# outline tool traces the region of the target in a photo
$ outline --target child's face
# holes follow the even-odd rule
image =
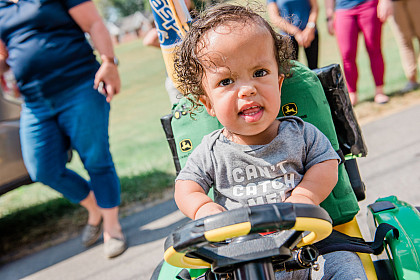
[[[265,27],[254,24],[231,23],[225,26],[221,26],[209,31],[204,35],[202,40],[205,46],[199,53],[206,68],[204,74],[203,85],[206,95],[202,100],[209,114],[217,117],[220,122],[226,129],[224,133],[229,139],[241,144],[264,144],[270,142],[277,134],[278,124],[275,120],[280,108],[280,99],[283,76],[278,74],[278,67],[274,53],[273,38]]]

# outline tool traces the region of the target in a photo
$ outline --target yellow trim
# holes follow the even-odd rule
[[[331,234],[332,230],[332,225],[330,222],[320,219],[305,217],[298,217],[297,216],[295,226],[291,229],[301,231],[311,231],[311,233],[305,236],[297,246],[299,247],[317,242],[327,237]]]
[[[334,229],[342,233],[355,237],[363,238],[359,227],[356,218],[353,219],[353,220],[347,223],[339,225],[334,227]],[[368,254],[362,253],[358,253],[363,265],[368,279],[371,280],[377,280],[376,270],[375,269],[370,255]]]
[[[175,6],[172,0],[169,0],[167,1],[172,12],[174,20],[175,20],[176,24],[180,31],[183,37],[184,36],[185,38],[186,32],[184,28],[184,25],[182,24],[176,11]]]
[[[171,265],[176,267],[185,268],[191,268],[193,269],[208,268],[212,265],[200,259],[192,258],[186,256],[185,253],[181,253],[177,252],[172,246],[166,250],[164,254],[164,260]]]
[[[246,235],[250,232],[251,228],[251,223],[249,222],[243,222],[245,223],[234,224],[236,225],[231,225],[204,232],[205,239],[211,242],[218,242],[223,241],[227,239]]]

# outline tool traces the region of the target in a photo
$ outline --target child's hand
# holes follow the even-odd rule
[[[285,200],[285,202],[294,203],[300,203],[316,205],[316,203],[308,197],[303,195],[295,194],[297,195],[292,195]]]
[[[338,160],[333,159],[318,163],[312,166],[305,174],[302,180],[293,190],[290,197],[286,201],[286,202],[311,204],[318,205],[324,200],[326,199],[333,189],[337,182],[338,178]]]
[[[217,203],[211,202],[205,204],[198,209],[194,218],[196,220],[204,217],[213,215],[226,211],[226,209]]]
[[[175,193],[174,195],[175,201],[179,209],[188,217],[195,220],[203,217],[216,214],[227,210],[220,205],[215,203],[214,203],[212,199],[205,193],[203,189],[200,185],[193,181],[185,180],[177,180],[175,184]]]

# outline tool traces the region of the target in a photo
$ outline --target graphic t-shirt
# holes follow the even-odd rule
[[[179,174],[176,180],[189,180],[194,181],[200,185],[206,193],[214,186],[214,201],[228,209],[238,208],[247,205],[255,205],[281,202],[291,195],[292,190],[299,184],[307,170],[317,163],[332,159],[339,160],[339,156],[334,150],[326,136],[314,126],[296,117],[281,117],[278,134],[269,144],[248,146],[235,143],[227,139],[222,133],[223,129],[217,130],[204,137],[201,143],[195,149],[189,157],[185,166]]]

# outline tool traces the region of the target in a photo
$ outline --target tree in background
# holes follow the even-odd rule
[[[119,18],[128,16],[133,14],[137,11],[151,11],[150,5],[148,0],[93,0],[101,14],[102,17],[108,21],[115,22]]]

